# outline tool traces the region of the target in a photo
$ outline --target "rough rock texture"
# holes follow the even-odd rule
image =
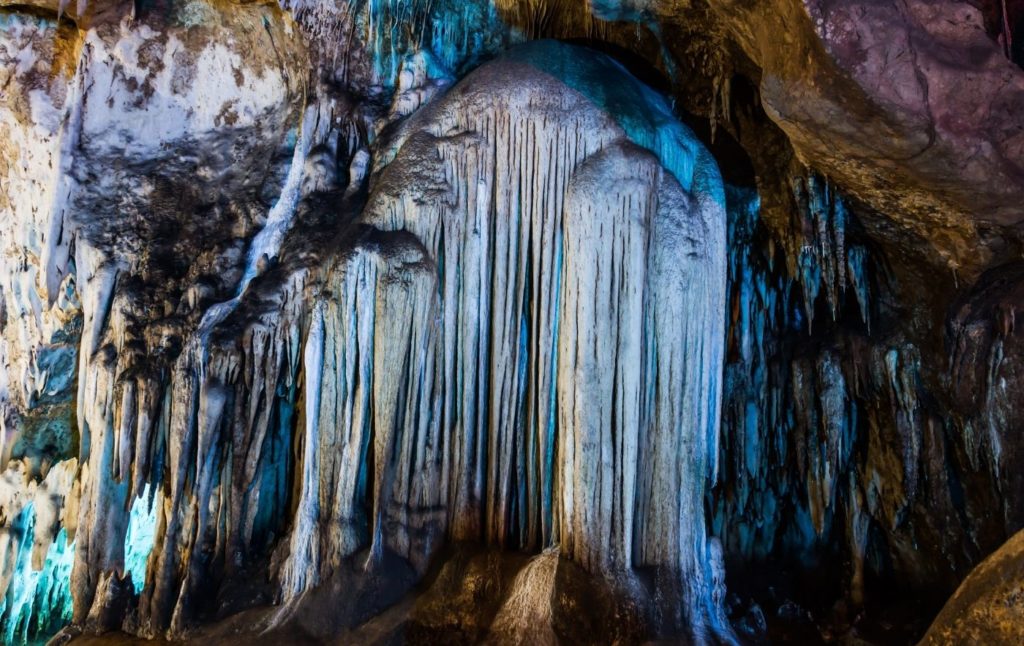
[[[922,640],[921,644],[957,644],[972,643],[1005,644],[1020,643],[1024,635],[1024,534],[1018,533],[996,552],[984,560],[964,581],[943,609]]]
[[[968,2],[846,2],[783,0],[759,3],[708,3],[708,12],[759,70],[759,103],[786,134],[799,156],[876,210],[895,220],[911,239],[927,241],[923,252],[936,255],[950,270],[974,277],[989,259],[977,249],[985,247],[979,225],[1018,225],[1024,216],[1019,205],[1024,202],[1024,117],[1018,107],[1024,99],[1024,71],[1008,58],[987,31],[982,11]],[[658,6],[669,22],[702,4],[668,1]]]
[[[168,15],[149,13],[133,22],[101,23],[81,34],[54,28],[50,18],[3,11],[5,47],[19,62],[8,85],[12,117],[4,120],[5,128],[18,127],[35,141],[12,138],[5,185],[5,264],[18,263],[4,274],[7,321],[25,321],[5,328],[8,362],[9,452],[44,474],[50,460],[80,455],[80,524],[67,517],[65,526],[76,547],[73,580],[76,619],[105,625],[108,606],[121,603],[111,573],[124,571],[125,538],[131,498],[141,494],[166,452],[153,438],[161,401],[174,387],[163,380],[188,331],[197,323],[196,301],[234,289],[231,265],[237,263],[244,237],[262,218],[262,193],[274,179],[269,166],[295,117],[303,79],[302,46],[281,13],[260,9],[222,13],[215,6],[192,3],[185,12]],[[281,68],[274,44],[291,48],[293,68]],[[185,534],[184,549],[195,539]],[[249,54],[259,48],[267,58]],[[47,540],[37,527],[37,541]]]
[[[1020,332],[1016,326],[1016,311],[1024,302],[1024,277],[1020,263],[1009,263],[985,273],[971,291],[961,297],[950,317],[947,328],[950,357],[950,383],[956,395],[955,409],[963,420],[966,459],[980,470],[988,471],[996,490],[989,493],[993,502],[985,507],[992,523],[1013,527],[1024,526],[1020,506],[1014,503],[1024,489],[1024,483],[1014,467],[1020,456],[1017,430],[1021,429],[1020,408],[1014,394],[1020,392],[1021,360],[1024,355]]]
[[[0,384],[3,433],[0,448],[4,465],[0,505],[4,528],[0,542],[0,587],[4,592],[0,631],[8,643],[30,628],[49,632],[70,618],[68,578],[74,553],[71,547],[77,523],[75,474],[78,464],[72,457],[77,447],[72,417],[77,341],[82,329],[81,309],[72,278],[54,281],[52,291],[41,287],[47,283],[46,265],[66,261],[67,254],[51,241],[62,234],[49,216],[52,204],[60,207],[68,192],[59,175],[66,148],[61,141],[65,123],[76,93],[74,76],[77,36],[44,20],[0,13],[2,31],[0,84],[6,89],[0,100],[0,172],[3,178],[0,205],[4,215],[0,238],[3,249],[3,335],[0,352],[5,368]]]
[[[0,13],[4,25],[3,76],[2,120],[4,189],[0,201],[5,213],[3,233],[3,300],[5,321],[17,323],[5,325],[2,351],[5,367],[2,389],[4,394],[4,458],[31,456],[36,474],[45,469],[42,461],[54,458],[54,450],[45,451],[47,445],[55,442],[58,456],[69,456],[75,447],[67,420],[74,393],[73,375],[83,320],[73,278],[60,276],[56,267],[67,265],[68,255],[59,220],[55,223],[50,213],[63,210],[69,185],[60,172],[66,161],[65,124],[76,100],[77,84],[74,78],[78,40],[72,30],[60,30],[47,20]],[[26,429],[19,442],[12,445],[14,426],[23,424]],[[54,267],[53,275],[48,275],[46,267]]]

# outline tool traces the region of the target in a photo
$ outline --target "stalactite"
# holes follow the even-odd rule
[[[419,112],[380,161],[362,222],[376,229],[329,274],[325,290],[333,299],[316,305],[306,341],[307,408],[299,515],[282,573],[286,602],[337,572],[343,558],[368,547],[367,567],[374,568],[386,547],[422,568],[444,537],[531,548],[560,544],[562,553],[595,572],[629,571],[642,565],[674,572],[691,628],[729,634],[712,607],[703,512],[703,483],[715,475],[720,380],[710,367],[721,361],[724,238],[720,181],[710,160],[681,126],[660,121],[655,132],[632,120],[622,102],[613,104],[629,131],[577,93],[534,71],[532,61],[555,61],[569,53],[559,45],[546,44],[470,75],[442,101]],[[560,71],[583,92],[593,91],[596,80],[623,72],[602,58],[586,59]],[[668,110],[642,86],[620,88],[655,110]],[[310,542],[308,529],[325,523],[340,529]],[[625,142],[628,134],[655,153]]]
[[[0,477],[0,513],[7,524],[0,537],[0,589],[3,595],[0,601],[0,634],[6,644],[23,643],[30,638],[45,637],[71,618],[71,591],[69,577],[75,552],[73,520],[77,461],[73,459],[54,465],[39,483],[26,471],[24,463],[14,462]]]
[[[711,89],[711,138],[720,124],[760,126],[761,113],[732,124],[732,73],[724,48],[687,63],[669,38],[677,26],[649,0],[579,2],[423,0],[123,3],[59,2],[55,13],[8,2],[0,13],[0,457],[0,631],[7,642],[36,638],[71,620],[80,629],[176,639],[238,600],[224,584],[267,573],[268,600],[282,607],[259,627],[286,630],[317,594],[332,594],[351,577],[373,581],[398,562],[410,584],[427,572],[444,546],[463,541],[535,554],[495,605],[494,634],[555,638],[560,576],[579,570],[642,605],[673,638],[686,629],[696,641],[733,640],[725,613],[725,561],[845,551],[852,603],[862,603],[869,569],[931,536],[913,524],[947,479],[945,518],[973,514],[952,475],[962,461],[1002,499],[1013,478],[1015,309],[965,306],[951,333],[957,353],[947,375],[936,377],[919,338],[906,338],[890,307],[854,207],[827,178],[809,170],[792,181],[792,234],[761,226],[757,193],[723,185],[715,162],[666,101],[604,56],[555,43],[534,44],[479,66],[521,40],[545,33],[615,42],[613,21],[631,21],[629,51],[668,71],[673,88]],[[972,390],[949,420],[938,420],[930,387],[947,378]],[[776,179],[751,155],[762,190]],[[716,71],[710,81],[685,76],[687,66]],[[1006,503],[1002,527],[1013,527],[1017,513]],[[1003,2],[1004,48],[1012,46]]]
[[[806,177],[794,179],[793,187],[799,220],[803,227],[801,249],[798,261],[800,283],[804,293],[804,305],[808,320],[812,323],[818,294],[824,293],[833,321],[837,317],[847,285],[854,288],[858,300],[862,299],[861,316],[866,324],[869,319],[866,292],[867,286],[863,274],[863,249],[856,247],[848,250],[846,231],[848,216],[844,201],[829,181],[810,172]]]
[[[324,48],[321,59],[338,79],[358,85],[365,83],[376,93],[397,86],[404,61],[419,54],[428,54],[446,70],[457,71],[480,62],[487,54],[494,54],[523,38],[501,22],[497,7],[491,2],[460,2],[456,0],[372,0],[365,2],[322,0],[279,0],[281,7],[293,13],[317,46]]]
[[[800,252],[796,275],[789,277],[755,246],[764,232],[758,225],[760,204],[756,194],[737,188],[729,188],[729,275],[732,302],[728,337],[730,357],[726,370],[726,404],[723,421],[723,459],[729,484],[712,495],[715,534],[721,535],[726,552],[737,558],[756,561],[778,555],[803,558],[831,541],[840,518],[853,564],[849,573],[852,598],[861,598],[870,522],[882,513],[869,502],[877,498],[864,488],[863,470],[870,472],[884,462],[873,453],[865,465],[857,453],[868,443],[866,427],[874,423],[870,410],[890,402],[899,409],[914,408],[909,402],[899,403],[913,383],[912,370],[896,367],[898,391],[889,386],[891,379],[878,368],[885,365],[884,352],[862,359],[861,340],[819,329],[834,324],[830,321],[816,324],[819,347],[809,351],[805,347],[818,295],[824,293],[827,301],[836,303],[836,319],[841,321],[843,304],[851,308],[853,299],[843,299],[844,285],[851,285],[865,328],[870,320],[871,302],[868,290],[871,258],[863,245],[847,245],[845,232],[847,216],[840,195],[818,179],[797,182],[798,220],[804,222],[808,243]],[[880,385],[889,388],[893,395],[883,392],[881,405],[873,400]],[[913,448],[908,448],[908,460],[916,459]]]
[[[1013,41],[1013,30],[1011,27],[1006,0],[1000,0],[1001,19],[999,40],[1007,59],[1013,60],[1013,54],[1014,50]]]
[[[320,121],[323,111],[317,103],[307,107],[300,123],[300,130],[281,194],[267,216],[266,221],[251,243],[247,255],[246,265],[238,291],[239,296],[243,295],[251,282],[261,270],[276,260],[285,237],[291,226],[302,191],[307,158],[314,143],[322,143],[326,135],[326,128],[321,128]],[[220,312],[214,316],[224,316]]]
[[[347,6],[290,2],[305,34],[335,34],[347,44],[313,54],[322,67],[307,86],[292,75],[263,71],[242,92],[305,90],[305,109],[269,212],[247,229],[248,249],[234,252],[228,290],[191,284],[176,307],[192,312],[176,339],[181,353],[162,363],[143,361],[156,344],[140,335],[140,275],[146,268],[111,248],[100,224],[79,222],[73,280],[63,282],[82,310],[78,379],[82,498],[73,582],[76,621],[101,629],[117,627],[119,603],[138,603],[132,630],[148,635],[184,633],[217,573],[236,571],[276,546],[264,534],[290,530],[277,548],[274,572],[286,608],[335,575],[346,560],[365,551],[365,568],[378,568],[387,552],[400,555],[422,574],[442,543],[457,539],[536,550],[553,547],[594,573],[614,574],[653,567],[677,624],[729,639],[722,611],[722,551],[704,526],[704,489],[718,476],[725,300],[725,195],[715,162],[660,98],[609,60],[548,42],[515,52],[439,97],[456,69],[490,48],[470,32],[483,18],[463,12],[464,22],[428,28],[429,5],[368,3],[358,16]],[[818,536],[835,508],[852,444],[846,378],[832,357],[798,369],[825,404],[822,419],[800,421],[802,437],[763,434],[760,419],[791,427],[785,371],[768,360],[775,331],[803,324],[793,307],[796,285],[761,271],[734,246],[729,270],[738,289],[732,335],[758,393],[742,406],[741,467],[755,481],[765,478],[766,451],[785,455],[794,440],[812,478],[805,503]],[[865,318],[868,300],[863,253],[846,252],[845,208],[828,184],[812,176],[797,187],[809,233],[800,282],[809,323],[818,293],[824,293],[835,316],[846,282],[853,284]],[[372,185],[357,245],[319,254],[316,267],[287,256],[301,205],[313,194],[332,190],[340,151],[351,160],[346,199],[356,199],[372,154]],[[114,86],[120,58],[94,33],[85,61],[90,75]],[[379,97],[389,114],[353,111],[331,88],[341,78]],[[162,140],[104,139],[89,112],[67,121],[104,146],[146,149]],[[768,485],[739,486],[742,507],[763,503],[767,517],[783,497]],[[204,113],[165,124],[168,140],[217,117]],[[776,530],[769,521],[741,540],[750,549],[766,549]],[[237,60],[218,49],[203,60],[217,70]],[[287,489],[293,471],[300,486],[291,521]],[[739,212],[750,230],[758,208],[752,198]],[[114,108],[136,119],[129,101],[111,93]],[[158,109],[175,112],[182,104],[157,94]],[[71,322],[79,306],[70,295],[62,302]],[[382,124],[410,115],[389,132]],[[399,23],[422,26],[401,34]]]

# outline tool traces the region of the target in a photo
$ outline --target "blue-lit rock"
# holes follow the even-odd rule
[[[157,497],[152,493],[148,484],[143,492],[133,500],[127,529],[125,533],[125,566],[126,574],[130,575],[136,594],[140,593],[144,588],[146,581],[147,562],[156,540],[157,524]]]
[[[6,521],[0,533],[0,594],[0,634],[6,644],[22,643],[29,639],[45,639],[71,619],[72,603],[70,576],[75,554],[73,535],[75,525],[74,510],[75,481],[77,462],[73,459],[53,466],[42,480],[37,482],[26,470],[24,462],[16,462],[0,475],[0,513]]]

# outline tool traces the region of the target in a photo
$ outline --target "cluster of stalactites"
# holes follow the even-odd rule
[[[76,521],[74,503],[78,462],[72,459],[52,466],[42,480],[36,481],[27,471],[23,462],[14,462],[0,476],[0,513],[7,523],[0,537],[0,637],[7,645],[45,637],[71,619],[71,598],[70,575],[75,550],[74,537]]]
[[[845,211],[840,197],[813,179],[798,188],[815,194],[809,220],[815,223],[815,238],[829,242],[805,248],[800,260],[805,272],[791,280],[757,249],[760,201],[752,190],[729,188],[729,271],[731,302],[728,337],[731,353],[727,366],[726,409],[723,419],[732,489],[728,497],[720,497],[715,523],[733,553],[764,558],[782,541],[805,547],[822,537],[831,523],[829,516],[845,480],[857,430],[857,408],[853,401],[855,384],[847,384],[846,367],[833,352],[825,352],[815,360],[793,355],[784,338],[801,332],[810,321],[800,314],[799,291],[803,292],[805,316],[812,314],[820,285],[858,276],[855,280],[864,281],[863,270],[847,271],[845,258],[818,263],[825,253],[836,253],[844,246]],[[807,475],[804,491],[788,482],[790,456],[796,459],[799,473]],[[862,249],[854,247],[848,257],[863,264]],[[780,527],[782,517],[794,514],[791,527]],[[826,273],[835,279],[824,281]]]
[[[797,261],[799,282],[803,291],[808,328],[812,325],[815,307],[819,294],[823,292],[833,319],[836,319],[847,286],[853,288],[863,320],[870,329],[868,282],[865,273],[865,249],[860,246],[847,246],[847,228],[849,217],[843,198],[828,180],[810,172],[806,177],[795,178],[793,182],[794,195],[803,232],[803,242]]]
[[[576,93],[533,73],[511,84],[496,70],[417,116],[382,163],[361,222],[372,228],[362,243],[333,268],[314,307],[305,347],[306,415],[299,510],[282,576],[286,601],[330,577],[345,558],[368,546],[367,565],[372,568],[387,548],[422,568],[445,538],[532,549],[558,544],[565,555],[596,572],[626,572],[637,566],[662,567],[679,575],[685,610],[696,626],[714,619],[703,504],[704,485],[715,472],[724,315],[724,218],[716,169],[705,168],[706,159],[678,159],[679,181],[653,154],[629,142],[615,123]],[[502,72],[524,75],[524,66],[515,62]],[[310,539],[313,527],[335,527]],[[701,187],[691,195],[680,184]]]
[[[727,328],[728,360],[726,366],[722,447],[723,477],[733,485],[728,495],[718,494],[713,533],[723,538],[727,551],[745,556],[765,556],[777,541],[779,510],[783,502],[773,486],[771,464],[783,464],[790,448],[791,413],[788,407],[789,391],[785,386],[789,367],[775,360],[780,351],[780,337],[787,331],[801,328],[801,318],[796,284],[774,268],[758,249],[756,236],[760,225],[760,199],[755,191],[729,186],[727,192],[729,249],[728,253],[729,301]]]
[[[460,0],[371,0],[365,2],[326,0],[279,0],[280,6],[293,14],[306,32],[313,46],[320,49],[321,64],[341,82],[364,83],[383,89],[394,88],[398,83],[404,62],[414,56],[427,54],[446,70],[459,70],[503,49],[521,38],[502,22],[498,9],[493,2],[464,2]]]
[[[82,368],[87,398],[83,405],[83,431],[92,435],[88,473],[83,476],[83,516],[95,522],[79,531],[80,552],[74,572],[76,622],[106,627],[108,605],[118,600],[129,576],[139,605],[132,629],[142,634],[160,634],[167,626],[178,632],[188,625],[196,609],[190,605],[205,592],[213,557],[225,560],[228,570],[267,548],[266,537],[279,529],[286,511],[292,419],[300,361],[303,275],[298,273],[283,288],[280,307],[244,330],[238,347],[189,345],[153,398],[140,382],[127,380],[114,384],[115,367],[92,362]],[[149,483],[154,478],[166,480],[155,492]],[[120,456],[135,454],[136,461],[125,462]]]
[[[145,636],[185,630],[214,581],[271,547],[265,537],[292,524],[287,556],[279,575],[286,600],[324,581],[345,557],[367,546],[371,566],[389,548],[422,569],[438,546],[451,537],[533,549],[554,545],[595,572],[656,565],[676,573],[692,621],[717,621],[709,588],[721,575],[710,570],[703,515],[703,488],[716,471],[724,297],[724,219],[718,170],[691,134],[675,124],[665,101],[624,81],[614,88],[639,105],[616,100],[596,106],[577,93],[593,82],[603,97],[607,74],[622,71],[608,62],[599,72],[574,79],[573,91],[540,73],[511,86],[500,76],[468,102],[415,132],[380,176],[363,221],[382,232],[320,267],[297,270],[281,279],[274,294],[249,292],[280,254],[308,185],[312,154],[327,145],[334,118],[325,96],[309,102],[280,197],[246,257],[236,297],[208,308],[196,330],[185,331],[180,355],[164,364],[145,362],[137,294],[129,288],[139,268],[123,249],[106,249],[82,235],[74,246],[75,290],[81,301],[77,413],[81,453],[74,502],[58,523],[66,529],[82,520],[73,538],[67,531],[52,558],[26,568],[22,543],[10,548],[13,560],[40,583],[30,595],[10,584],[9,624],[23,631],[26,617],[66,617],[72,592],[74,621],[100,630],[123,627]],[[367,3],[368,28],[380,77],[406,91],[439,79],[425,56],[398,67],[398,16],[424,7],[389,1]],[[445,64],[481,51],[479,19],[466,8],[457,34],[443,25],[426,28],[434,58]],[[19,523],[56,535],[36,504]],[[320,4],[289,2],[299,14],[345,16]],[[287,498],[295,475],[302,487],[294,518]],[[395,110],[409,113],[432,96],[426,91]],[[111,106],[131,94],[111,81]],[[538,59],[589,54],[544,50]],[[92,71],[118,78],[105,59]],[[335,133],[335,146],[365,149]],[[116,609],[134,605],[129,626]],[[201,299],[186,288],[190,306]]]
[[[916,497],[920,481],[923,417],[918,399],[920,356],[914,346],[897,339],[878,343],[853,324],[834,326],[815,336],[813,352],[804,348],[809,317],[824,285],[838,285],[825,300],[835,298],[837,319],[852,302],[842,298],[841,278],[855,290],[862,316],[868,316],[867,273],[870,260],[864,247],[846,245],[846,215],[840,195],[817,179],[799,181],[798,192],[807,211],[797,213],[813,226],[804,232],[814,242],[801,256],[802,273],[790,278],[767,257],[757,240],[768,232],[758,230],[759,202],[752,190],[729,189],[729,271],[731,302],[728,335],[730,355],[726,368],[725,410],[723,416],[723,460],[730,487],[717,490],[710,499],[715,510],[713,532],[721,536],[731,556],[761,560],[780,553],[800,557],[844,538],[851,563],[850,597],[859,604],[871,526],[895,530]]]

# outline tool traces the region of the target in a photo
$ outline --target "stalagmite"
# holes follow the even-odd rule
[[[557,636],[552,629],[552,609],[556,587],[556,581],[559,562],[557,550],[551,549],[534,558],[517,576],[512,585],[513,591],[496,616],[492,629],[499,643],[513,643],[519,640],[527,640],[535,644],[558,644]]]

